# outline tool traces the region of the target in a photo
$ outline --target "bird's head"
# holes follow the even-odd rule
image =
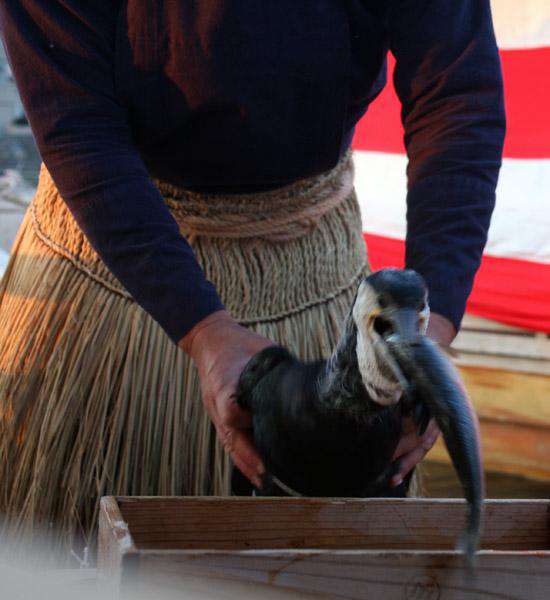
[[[365,278],[360,285],[352,311],[352,315],[357,331],[356,347],[358,366],[362,380],[372,400],[385,407],[397,403],[408,384],[400,367],[385,341],[391,336],[397,334],[401,343],[408,344],[426,332],[429,316],[427,289],[421,276],[413,270],[387,268],[376,272]]]

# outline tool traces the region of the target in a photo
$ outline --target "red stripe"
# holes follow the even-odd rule
[[[367,114],[357,124],[353,142],[354,149],[358,150],[383,152],[401,154],[406,153],[403,141],[403,129],[400,119],[400,113],[401,107],[390,75],[393,71],[395,64],[393,57],[389,54],[388,61],[388,83],[373,103],[369,106]]]
[[[486,318],[535,331],[550,333],[550,264],[545,264],[506,258],[484,256],[467,307],[467,312]],[[388,266],[404,267],[404,241],[364,233],[368,246],[371,268],[378,269]]]
[[[505,97],[507,116],[507,135],[504,150],[504,157],[525,159],[536,158],[550,158],[550,88],[549,81],[550,47],[515,50],[504,50],[500,51],[505,87]],[[400,118],[400,105],[392,84],[389,84],[370,107],[368,113],[358,124],[354,140],[354,149],[404,154],[403,134]],[[389,73],[393,72],[394,60],[390,59]]]

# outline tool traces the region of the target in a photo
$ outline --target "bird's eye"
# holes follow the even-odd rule
[[[374,319],[374,329],[379,335],[383,337],[388,334],[392,333],[393,329],[391,322],[386,319],[379,316]]]

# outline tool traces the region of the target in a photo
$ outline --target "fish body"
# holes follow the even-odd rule
[[[482,510],[484,494],[484,482],[478,418],[458,373],[448,359],[430,339],[422,337],[407,346],[401,345],[395,336],[390,336],[387,341],[409,380],[414,381],[418,396],[425,404],[428,411],[435,419],[442,433],[444,441],[461,484],[468,507],[465,528],[458,545],[465,553],[471,563],[479,542]]]

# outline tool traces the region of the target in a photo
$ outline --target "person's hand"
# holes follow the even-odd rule
[[[394,475],[391,482],[393,487],[399,485],[407,474],[421,461],[434,445],[440,433],[439,428],[432,417],[423,435],[418,435],[417,427],[412,417],[405,417],[402,421],[401,437],[392,460],[398,462],[398,470]],[[456,334],[453,324],[446,318],[438,314],[431,313],[426,335],[436,342],[444,346],[449,346]]]
[[[226,311],[218,311],[200,322],[177,344],[191,356],[198,369],[203,403],[216,429],[219,439],[237,467],[256,487],[261,487],[261,476],[265,470],[254,444],[251,433],[251,414],[238,406],[234,397],[239,376],[249,359],[256,353],[274,343],[269,340],[256,334],[239,325]]]

